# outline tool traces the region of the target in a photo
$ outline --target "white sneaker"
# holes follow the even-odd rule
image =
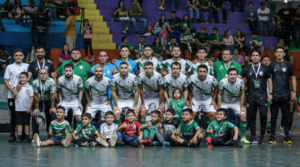
[[[158,9],[162,10],[160,9],[162,9],[161,5]]]
[[[97,142],[101,144],[101,145],[105,147],[109,147],[109,143],[104,140],[103,138],[99,137],[97,138]]]
[[[161,6],[161,9],[164,10],[163,6]]]
[[[246,139],[248,138],[244,137],[240,140],[242,142],[240,143],[249,144],[251,143]]]
[[[81,146],[86,147],[90,146],[88,145],[90,144],[86,141],[87,142],[81,143]]]
[[[37,133],[35,133],[33,137],[34,142],[35,146],[36,147],[40,147],[41,142]]]
[[[66,136],[65,142],[64,143],[64,147],[68,147],[71,141],[72,137],[70,133],[69,132]]]
[[[145,36],[151,36],[151,33],[149,32],[142,34]]]
[[[117,135],[115,133],[112,137],[111,144],[110,143],[111,147],[115,147],[117,140]]]

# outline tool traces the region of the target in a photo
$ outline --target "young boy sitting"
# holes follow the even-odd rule
[[[87,147],[87,146],[94,147],[97,145],[95,137],[96,134],[96,138],[100,138],[100,135],[95,127],[91,124],[92,118],[91,114],[89,113],[84,113],[82,116],[82,124],[80,124],[72,134],[73,138],[74,138],[73,143],[77,145]]]
[[[179,125],[178,129],[177,130],[171,137],[171,139],[175,141],[175,142],[184,145],[182,146],[193,147],[197,147],[197,143],[198,144],[202,141],[203,137],[203,136],[201,133],[201,129],[198,125],[193,119],[193,113],[192,109],[188,108],[183,110],[182,121]]]
[[[138,147],[139,144],[142,139],[143,133],[140,129],[141,124],[139,122],[135,121],[136,119],[136,114],[134,110],[130,109],[128,109],[126,113],[126,121],[121,124],[117,129],[117,133],[118,139],[119,141],[123,141],[125,144],[129,144],[133,147]]]
[[[187,108],[185,102],[181,99],[182,97],[182,92],[179,88],[175,88],[172,93],[173,99],[175,99],[170,102],[171,109],[172,107],[175,111],[175,114],[174,121],[176,121],[179,125],[182,121],[182,113],[183,109]]]
[[[149,146],[153,145],[152,144],[152,140],[154,140],[155,136],[155,131],[156,129],[160,129],[162,127],[162,123],[160,121],[159,123],[161,112],[157,110],[155,110],[151,112],[151,121],[148,121],[148,123],[141,126],[140,129],[141,130],[143,130],[143,136],[144,138],[141,143],[144,145]]]
[[[177,130],[179,124],[178,123],[174,121],[175,113],[174,109],[168,108],[170,109],[167,109],[165,114],[166,120],[163,121],[162,128],[157,129],[155,130],[155,134],[159,142],[154,141],[153,140],[152,145],[161,145],[164,147],[169,147],[170,145],[172,133],[173,135],[176,131],[176,128]]]
[[[242,147],[242,145],[240,142],[240,138],[238,135],[238,128],[234,125],[226,121],[227,110],[224,108],[219,108],[216,113],[216,120],[212,121],[209,125],[206,131],[207,133],[211,133],[212,135],[211,143],[215,146],[233,146]],[[229,140],[232,139],[232,141]]]
[[[111,147],[115,147],[117,140],[117,136],[116,131],[118,127],[115,123],[113,123],[115,117],[113,112],[109,111],[105,113],[105,123],[101,124],[100,129],[100,138],[97,139],[97,140],[102,146],[107,147],[110,145]],[[118,142],[117,146],[124,146],[124,143],[122,142]]]
[[[65,147],[68,147],[72,138],[71,133],[72,132],[71,127],[68,121],[64,120],[65,114],[65,108],[61,106],[58,106],[56,110],[56,117],[57,119],[52,121],[50,124],[49,129],[49,134],[51,137],[51,138],[45,141],[41,142],[39,138],[38,134],[34,134],[33,139],[34,139],[34,143],[36,147],[50,146],[53,145],[61,145]]]

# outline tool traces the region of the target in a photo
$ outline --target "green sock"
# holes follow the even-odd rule
[[[194,120],[198,125],[199,123],[199,116],[196,116]]]
[[[241,138],[245,137],[245,134],[247,126],[247,121],[240,121],[240,126],[241,134]]]
[[[141,125],[143,125],[147,123],[147,121],[139,121]]]
[[[118,125],[118,128],[120,126],[122,122],[121,122],[120,118],[119,120],[114,120],[114,123]]]
[[[202,128],[207,129],[208,125],[208,123],[209,121],[210,123],[209,118],[208,116],[204,116],[204,127]]]
[[[80,125],[82,125],[82,121],[81,120],[77,121],[79,120],[76,120],[76,128]]]
[[[206,120],[207,125],[205,126],[208,126],[209,125],[211,121],[207,115],[207,122]],[[211,133],[207,133],[207,138],[211,138]],[[207,130],[207,127],[206,128]]]
[[[272,122],[268,121],[268,125],[266,126],[271,127],[271,123]]]

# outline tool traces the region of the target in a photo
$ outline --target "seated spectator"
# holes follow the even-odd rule
[[[223,41],[227,49],[230,49],[231,53],[232,54],[233,54],[234,48],[234,43],[233,36],[231,34],[231,30],[227,28],[228,29],[225,29],[223,36]]]
[[[135,46],[136,59],[139,59],[143,54],[143,50],[144,46],[148,45],[146,42],[146,37],[145,36],[141,36],[140,38],[140,42],[138,42]]]
[[[152,44],[153,54],[155,58],[158,58],[158,60],[162,61],[164,60],[162,56],[163,55],[163,51],[164,51],[163,47],[161,43],[161,41],[159,37],[156,37],[153,42]]]
[[[176,38],[174,37],[172,37],[170,41],[167,45],[166,50],[166,54],[165,59],[171,59],[172,58],[171,51],[172,53],[172,48],[175,46],[179,46],[178,42],[177,44],[176,42]]]
[[[209,15],[207,23],[211,23],[213,10],[211,6],[211,4],[210,0],[199,0],[199,11],[200,23],[204,23],[203,13],[204,11],[208,11],[209,13]]]
[[[196,33],[195,40],[196,40],[197,48],[197,49],[205,47],[207,51],[207,53],[210,53],[210,47],[209,36],[206,32],[206,29],[203,25],[200,29],[200,32]],[[208,54],[206,57],[207,60],[213,59],[211,60],[214,61],[214,56],[211,55],[213,54]]]
[[[139,2],[137,0],[133,0],[133,5],[129,7],[129,14],[131,18],[130,19],[134,28],[135,34],[138,35],[138,32],[136,23],[138,22],[142,23],[143,35],[145,36],[149,36],[151,35],[150,32],[147,32],[147,20],[143,18],[139,18],[139,17],[143,12],[142,8],[140,6]]]
[[[5,47],[2,45],[0,45],[0,66],[3,71],[3,74],[5,74],[6,66],[10,64],[11,64],[12,58],[8,51],[5,51]]]
[[[13,0],[6,0],[6,1],[1,7],[2,17],[7,18],[7,17],[9,18],[13,18],[15,15],[14,11],[14,7]]]
[[[199,4],[198,0],[187,0],[188,7],[189,13],[190,11],[190,16],[192,23],[194,23],[193,16],[193,11],[197,12],[196,13],[197,22],[200,22],[200,20],[199,7],[198,9]]]
[[[270,13],[270,9],[265,7],[265,2],[261,2],[261,4],[260,2],[261,8],[257,9],[258,19],[258,21],[260,29],[260,36],[263,36],[263,25],[267,25],[268,27],[267,37],[268,36],[270,36],[272,32],[271,33],[272,29],[272,24],[269,19]]]
[[[134,50],[132,44],[128,42],[128,37],[127,36],[123,36],[122,38],[122,42],[119,46],[118,49],[119,53],[122,46],[128,46],[131,52],[132,51]]]
[[[285,52],[285,57],[283,58],[287,61],[289,61],[293,66],[294,64],[294,57],[289,55],[289,48],[287,44],[285,44],[283,39],[281,38],[280,38],[277,45],[275,46],[278,47],[283,47]]]
[[[15,0],[14,5],[15,18],[20,18],[24,13],[24,9],[21,3],[21,0]],[[23,20],[24,24],[26,21],[27,20]]]
[[[219,50],[223,50],[225,47],[223,40],[222,34],[221,36],[218,32],[218,28],[216,26],[214,29],[213,27],[213,31],[211,35],[210,33],[209,39],[210,39],[211,48],[211,52],[214,56],[214,51]]]
[[[296,43],[295,50],[298,50],[300,45],[299,46],[300,36],[300,4],[297,8],[296,12],[295,13],[295,19],[294,17],[295,21],[295,25],[296,37]]]
[[[169,25],[170,29],[174,32],[169,31],[171,32],[169,32],[170,38],[174,37],[176,38],[176,42],[179,43],[180,43],[180,35],[181,37],[180,27],[181,19],[177,17],[176,16],[176,12],[173,11],[171,14],[171,18],[169,19],[168,20]]]
[[[231,12],[234,12],[235,11],[234,7],[236,6],[234,5],[237,5],[239,9],[239,12],[244,12],[245,0],[229,0],[231,4]]]
[[[215,20],[215,23],[219,23],[219,21],[218,12],[222,12],[223,14],[223,24],[226,24],[227,18],[227,12],[224,8],[224,0],[212,0],[213,15]]]
[[[166,25],[167,26],[167,30],[170,32],[174,32],[170,29],[168,22],[167,22],[165,14],[161,14],[160,19],[155,25],[154,28],[154,34],[157,35],[158,33],[160,39],[161,37],[162,36],[160,31],[162,30],[163,25]]]
[[[195,53],[196,48],[195,39],[194,35],[191,32],[191,30],[188,26],[185,30],[185,32],[181,34],[181,38],[180,36],[181,41],[180,45],[182,50],[184,60],[185,58],[185,50],[188,49],[189,49],[192,54],[191,53],[191,58],[193,61],[193,53]]]
[[[116,18],[116,22],[117,21],[121,22],[121,24],[123,28],[123,33],[125,34],[129,34],[129,31],[130,19],[128,15],[128,13],[125,7],[124,2],[123,0],[120,0],[118,5],[119,6],[115,8],[113,14]]]
[[[261,55],[265,55],[263,54],[264,52],[264,48],[262,43],[262,39],[258,36],[258,32],[256,31],[254,31],[252,37],[250,39],[250,50],[256,49],[260,49],[259,50],[261,53]]]
[[[193,27],[192,23],[189,19],[189,16],[186,14],[185,14],[180,24],[180,29],[181,33],[184,33],[186,29],[187,28],[188,28],[192,29]]]
[[[159,7],[159,11],[160,10],[164,11],[164,7],[163,7],[165,3],[165,0],[158,0]]]
[[[245,65],[244,59],[242,55],[240,55],[240,52],[238,48],[236,47],[235,46],[234,51],[232,56],[232,60],[240,64],[241,68],[242,67]]]
[[[28,53],[26,59],[26,63],[30,64],[32,62],[36,60],[35,50],[35,46],[32,46],[30,53]]]
[[[244,34],[242,30],[238,29],[237,29],[236,33],[232,36],[234,36],[234,39],[236,43],[235,47],[239,48],[239,50],[242,50],[246,52],[247,55],[248,49],[248,48],[245,44],[246,35]]]
[[[246,22],[247,22],[252,33],[252,35],[255,30],[256,32],[257,22],[258,17],[257,13],[257,10],[254,10],[253,7],[254,3],[253,2],[249,2],[248,4],[249,8],[246,12],[245,15],[246,13]]]
[[[28,3],[29,6],[26,6],[25,9],[25,13],[23,17],[23,18],[28,19],[27,22],[28,23],[30,22],[29,18],[30,20],[30,15],[35,14],[36,14],[38,9],[37,7],[33,7],[34,4],[35,6],[35,4],[34,0],[29,0]],[[25,19],[24,21],[26,21]]]
[[[172,1],[174,1],[175,7],[175,8],[176,9],[172,10],[176,12],[178,8],[179,4],[179,0],[166,0],[167,2],[168,11],[171,11],[171,5]]]
[[[60,64],[71,59],[71,53],[69,49],[69,45],[67,44],[68,43],[64,44],[63,48],[59,55],[59,60]]]
[[[161,44],[163,45],[163,49],[164,51],[168,42],[169,37],[168,32],[166,27],[168,26],[164,25],[163,24],[163,29],[161,31]]]
[[[274,3],[270,9],[270,11],[272,15],[272,25],[274,26],[275,24],[275,30],[273,36],[278,36],[278,31],[279,27],[278,29],[280,23],[276,17],[275,18],[276,15],[277,7]]]

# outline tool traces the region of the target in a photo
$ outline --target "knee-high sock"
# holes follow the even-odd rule
[[[241,134],[241,138],[245,137],[245,133],[247,128],[247,121],[240,121],[240,126]]]
[[[82,125],[82,120],[76,120],[76,128],[80,125]]]

